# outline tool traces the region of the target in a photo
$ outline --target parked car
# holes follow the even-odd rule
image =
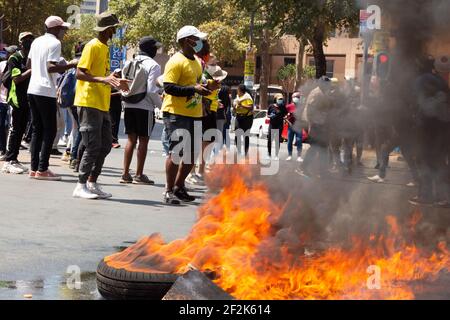
[[[254,118],[253,125],[250,131],[251,135],[256,135],[261,138],[269,136],[268,135],[269,123],[270,123],[269,119],[267,116],[267,110],[255,110],[254,113]]]

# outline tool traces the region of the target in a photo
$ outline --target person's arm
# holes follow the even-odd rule
[[[12,77],[12,81],[17,85],[25,81],[30,78],[31,74],[31,70],[26,70],[26,71],[16,76]],[[8,62],[8,70],[13,70],[16,68],[20,70],[20,66],[15,59],[9,59]]]
[[[76,73],[77,80],[94,83],[101,83],[109,85],[113,87],[120,88],[122,82],[120,79],[116,78],[114,74],[113,73],[111,74],[107,77],[95,77],[89,74],[87,69],[79,68],[77,70],[77,75]]]
[[[194,96],[196,92],[197,93],[203,96],[207,96],[211,94],[211,91],[206,88],[206,87],[202,85],[188,86],[184,87],[173,83],[166,83],[165,81],[164,86],[164,90],[167,94],[178,97],[189,97]]]
[[[74,60],[70,61],[68,64],[64,65],[60,65],[59,63],[61,56],[61,44],[59,41],[58,43],[51,47],[49,51],[49,54],[47,60],[47,67],[48,73],[63,73],[68,70],[76,67],[78,63],[78,61]]]
[[[158,79],[161,75],[161,67],[157,64],[156,64],[149,70],[149,74],[147,84],[147,94],[152,102],[152,105],[158,108],[161,108],[162,104],[162,100],[159,94],[159,89],[156,84]]]
[[[75,60],[72,61],[65,65],[61,65],[56,62],[53,61],[47,62],[47,69],[49,73],[63,73],[70,69],[77,67],[78,62]]]

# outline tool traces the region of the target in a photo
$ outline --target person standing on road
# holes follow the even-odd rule
[[[63,65],[60,64],[61,56],[61,42],[70,25],[57,16],[50,16],[45,22],[47,33],[36,39],[33,43],[31,47],[27,66],[31,68],[31,77],[28,92],[29,99],[32,117],[32,123],[33,131],[31,145],[31,168],[30,177],[40,180],[49,180],[58,181],[62,178],[48,169],[50,156],[57,129],[57,80],[59,74],[76,67],[77,63],[75,60]]]
[[[76,92],[74,104],[79,108],[80,131],[82,136],[82,144],[85,149],[79,167],[79,180],[72,197],[86,199],[106,199],[113,196],[109,193],[104,192],[97,182],[102,170],[105,159],[112,149],[112,133],[110,116],[109,112],[111,95],[111,86],[124,91],[128,91],[128,81],[117,78],[115,74],[109,72],[110,66],[108,41],[112,39],[120,23],[115,14],[105,12],[97,17],[97,26],[93,29],[98,32],[98,36],[86,44],[78,65]]]
[[[22,138],[26,130],[29,114],[29,106],[27,94],[31,73],[26,66],[29,53],[32,44],[34,40],[33,34],[29,32],[24,32],[19,35],[20,50],[9,57],[7,69],[11,76],[11,85],[9,91],[7,100],[12,112],[11,126],[8,138],[8,145],[5,160],[5,164],[2,171],[6,173],[20,174],[28,172],[28,168],[21,164],[18,159]]]
[[[209,96],[211,92],[206,85],[202,85],[202,65],[195,55],[203,49],[203,41],[208,35],[201,32],[194,26],[185,26],[178,31],[177,41],[181,48],[181,52],[176,53],[167,63],[164,78],[165,99],[162,106],[164,122],[170,142],[169,155],[166,161],[166,177],[167,183],[164,198],[165,203],[177,205],[183,202],[193,202],[195,198],[187,193],[185,186],[185,180],[192,169],[197,156],[195,151],[202,147],[195,142],[194,127],[196,121],[201,122],[202,115],[202,96]],[[184,150],[179,150],[181,145]]]
[[[142,185],[153,185],[154,181],[150,180],[144,173],[144,166],[148,150],[148,145],[155,122],[154,111],[155,107],[161,108],[162,102],[157,85],[157,81],[161,74],[161,67],[153,58],[157,55],[157,50],[163,46],[150,35],[141,39],[139,43],[140,52],[134,59],[126,64],[123,71],[126,78],[132,75],[133,81],[131,85],[130,94],[134,92],[135,86],[137,89],[136,95],[125,97],[123,103],[125,110],[125,129],[128,136],[128,142],[125,149],[124,162],[124,169],[120,183],[130,183]],[[134,151],[138,142],[137,161],[137,168],[135,177],[130,176],[130,167]],[[136,101],[131,101],[140,94]]]
[[[286,107],[288,113],[286,117],[286,120],[289,126],[288,131],[288,151],[289,157],[285,160],[292,161],[294,138],[297,150],[297,162],[303,162],[302,156],[303,142],[303,138],[302,129],[300,125],[296,121],[295,115],[298,111],[301,115],[301,92],[295,92],[292,97],[292,103]]]
[[[241,153],[243,143],[244,145],[245,149],[245,156],[248,156],[250,145],[250,130],[253,124],[254,116],[253,112],[254,106],[253,99],[249,93],[247,88],[244,84],[240,84],[237,91],[237,96],[235,100],[234,99],[233,109],[236,116],[236,134],[235,141],[238,152]]]
[[[284,123],[284,119],[288,112],[287,112],[285,100],[283,94],[278,94],[274,96],[275,103],[269,106],[268,113],[268,117],[270,120],[268,136],[268,156],[271,157],[272,155],[272,143],[275,142],[275,160],[279,160],[278,159],[280,149],[280,145],[282,141],[282,134]]]

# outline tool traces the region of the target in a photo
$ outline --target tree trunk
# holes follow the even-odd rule
[[[298,52],[297,50],[296,57],[296,67],[297,65],[295,84],[295,89],[293,90],[297,90],[301,87],[303,79],[303,72],[304,68],[303,63],[305,51],[305,45],[303,39],[298,39],[299,43]]]
[[[268,109],[268,87],[270,79],[270,38],[270,31],[264,28],[263,33],[263,37],[261,45],[261,66],[260,89],[260,108],[264,110]]]
[[[325,39],[325,32],[324,27],[319,27],[315,31],[314,35],[311,41],[311,44],[313,48],[313,53],[315,61],[316,71],[316,78],[318,79],[326,75],[327,70],[326,59],[323,46]]]

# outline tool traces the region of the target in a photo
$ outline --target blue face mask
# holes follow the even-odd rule
[[[196,45],[193,48],[193,50],[196,52],[194,53],[199,53],[203,48],[203,41],[200,39],[196,41]]]
[[[283,106],[284,104],[284,100],[277,100],[277,105],[279,106]]]

